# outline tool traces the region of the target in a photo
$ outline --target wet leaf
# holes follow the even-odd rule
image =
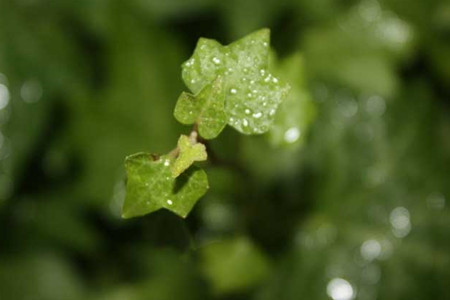
[[[209,84],[195,96],[191,94],[183,92],[179,98],[175,108],[174,115],[178,121],[184,124],[190,124],[197,123],[199,134],[206,139],[212,139],[218,136],[226,125],[227,121],[226,115],[224,110],[225,98],[225,92],[222,78],[219,76],[213,83]]]
[[[270,33],[269,29],[261,29],[227,46],[223,46],[215,40],[200,38],[192,57],[182,65],[182,76],[185,83],[195,95],[215,80],[220,75],[223,79],[223,87],[225,91],[225,111],[228,124],[244,134],[260,134],[268,131],[273,121],[276,110],[288,92],[289,87],[271,74],[268,69]]]
[[[182,217],[186,217],[200,197],[204,195],[208,188],[208,182],[206,173],[201,169],[193,166],[176,178],[172,177],[171,165],[174,161],[167,156],[163,156],[155,160],[149,153],[139,153],[127,157],[125,164],[128,176],[127,193],[122,211],[122,217],[127,218],[144,215],[158,210],[164,208],[169,210]]]

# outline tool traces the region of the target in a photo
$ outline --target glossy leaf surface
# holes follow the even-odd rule
[[[127,193],[123,207],[122,213],[122,217],[127,218],[144,215],[158,210],[164,208],[169,210],[182,217],[186,217],[199,198],[204,195],[208,188],[208,182],[206,173],[201,169],[194,167],[190,168],[177,178],[172,177],[171,165],[174,161],[165,155],[155,161],[150,154],[144,153],[138,153],[127,158],[125,163],[128,177],[127,188]]]
[[[215,40],[200,38],[192,57],[183,64],[182,76],[185,83],[195,95],[213,82],[220,75],[223,79],[223,87],[226,93],[225,104],[225,111],[228,124],[244,134],[260,134],[268,131],[273,121],[277,109],[289,90],[289,85],[282,83],[279,79],[272,75],[268,69],[269,65],[270,33],[268,29],[261,29],[227,46],[223,46]]]

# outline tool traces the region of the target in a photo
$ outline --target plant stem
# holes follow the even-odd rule
[[[201,137],[199,137],[198,132],[198,124],[196,123],[194,123],[192,130],[189,135],[189,138],[192,144],[195,144],[202,141]],[[174,158],[178,157],[180,149],[179,150],[178,144],[175,148],[168,153],[168,156]]]

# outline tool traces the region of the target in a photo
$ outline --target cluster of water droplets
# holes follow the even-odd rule
[[[169,198],[168,194],[163,188],[163,197],[166,198],[166,203],[169,205],[173,205],[173,201]],[[165,168],[170,168],[171,163],[170,159],[164,159],[164,160],[163,164]],[[165,180],[169,182],[172,181],[173,181],[173,179],[170,175],[166,175],[166,176]],[[169,172],[165,172],[165,173],[170,174],[170,169]]]
[[[193,71],[193,67],[196,61],[195,58],[192,57],[183,64],[183,69],[182,74],[187,77],[189,77],[189,81],[191,84],[195,84],[196,82],[196,81],[193,77],[189,76]]]
[[[268,50],[269,44],[264,38],[260,38],[256,36],[242,40],[224,47],[212,40],[204,40],[200,41],[195,53],[183,66],[183,78],[190,83],[190,87],[193,92],[198,92],[201,83],[210,82],[219,74],[224,75],[227,91],[225,109],[228,116],[228,124],[245,133],[261,133],[266,132],[272,123],[276,110],[282,99],[285,91],[283,86],[279,83],[279,79],[272,75],[267,69]]]
[[[213,56],[212,61],[215,65],[219,65],[221,62],[221,60],[219,58],[215,57],[214,58]]]
[[[173,200],[169,198],[169,194],[167,191],[171,189],[173,178],[170,174],[171,170],[170,169],[171,163],[170,159],[166,158],[158,162],[157,163],[162,165],[161,172],[161,177],[157,180],[159,180],[160,184],[152,184],[152,182],[146,182],[145,185],[147,188],[154,187],[159,189],[162,194],[162,197],[167,200],[165,200],[168,205],[173,205]],[[147,205],[151,205],[151,202],[149,198],[146,202]],[[153,191],[156,195],[159,191]],[[152,180],[156,180],[153,177]]]
[[[263,133],[268,129],[272,121],[282,97],[281,92],[276,89],[280,87],[278,79],[272,75],[264,68],[257,70],[251,70],[244,68],[243,70],[244,76],[240,77],[236,83],[229,88],[229,95],[227,99],[227,111],[230,115],[229,120],[230,125],[247,133]]]

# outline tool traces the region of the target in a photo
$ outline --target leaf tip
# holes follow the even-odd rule
[[[129,219],[133,217],[133,214],[127,209],[125,205],[122,208],[121,214],[121,218],[124,219]]]

